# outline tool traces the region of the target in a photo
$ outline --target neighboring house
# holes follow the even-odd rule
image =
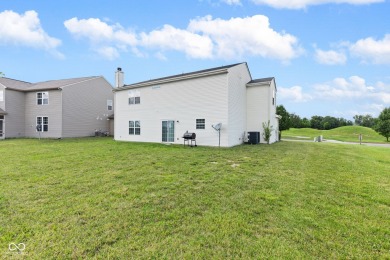
[[[274,78],[252,80],[247,63],[240,63],[231,65],[172,76],[137,83],[129,85],[123,85],[123,73],[119,68],[116,75],[117,83],[114,89],[115,99],[115,140],[128,141],[174,143],[183,144],[183,135],[186,131],[196,134],[197,145],[214,146],[219,146],[219,133],[211,126],[221,122],[222,126],[220,132],[220,146],[229,147],[241,144],[246,141],[248,132],[260,132],[261,140],[264,144],[262,135],[263,129],[262,123],[270,121],[273,129],[270,143],[278,141],[278,117],[276,113],[276,87]]]
[[[36,83],[30,83],[12,79],[0,77],[0,138],[31,137],[56,138],[93,136],[96,130],[110,131],[108,117],[112,115],[114,111],[112,86],[102,77],[98,76],[96,77],[88,77],[49,81]]]

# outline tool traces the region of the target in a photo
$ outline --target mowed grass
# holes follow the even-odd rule
[[[362,143],[386,143],[386,138],[382,136],[376,132],[372,129],[367,127],[355,126],[345,126],[329,130],[320,130],[309,128],[305,128],[299,129],[295,128],[291,128],[288,130],[282,132],[282,138],[291,139],[303,139],[312,140],[319,135],[323,135],[323,138],[326,139],[342,141],[349,142],[359,142],[359,134],[362,134]]]
[[[198,147],[194,148],[172,145],[114,142],[109,137],[59,140],[6,140],[0,142],[0,258],[59,259],[85,258],[110,259],[152,258],[179,259],[271,258],[304,259],[355,258],[359,259],[390,258],[390,149],[384,148],[317,143],[282,142],[271,145],[245,145],[227,149],[223,148]],[[9,250],[9,243],[25,243],[26,249],[19,254]]]

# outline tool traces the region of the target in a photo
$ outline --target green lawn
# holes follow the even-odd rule
[[[185,258],[212,259],[239,258],[324,259],[335,258],[390,259],[390,148],[351,146],[322,143],[281,142],[271,145],[245,145],[227,149],[200,147],[194,148],[172,145],[115,142],[108,138],[84,138],[86,139],[42,140],[17,139],[0,141],[0,258],[58,259],[87,258],[112,259],[151,258],[180,259]],[[8,249],[10,243],[24,243],[27,247],[20,255]]]
[[[323,135],[323,138],[326,139],[342,141],[349,142],[359,142],[359,134],[362,134],[362,142],[377,143],[386,143],[386,138],[382,136],[370,128],[358,126],[346,126],[328,130],[320,130],[309,128],[305,128],[299,129],[295,128],[291,128],[288,130],[282,132],[282,138],[289,139],[293,139],[312,140],[319,135]]]

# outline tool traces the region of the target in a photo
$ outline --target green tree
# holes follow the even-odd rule
[[[4,77],[6,75],[4,73],[0,71],[0,77]]]
[[[323,117],[321,116],[312,116],[311,119],[311,128],[321,130],[323,129]]]
[[[356,115],[353,117],[355,121],[355,124],[361,126],[373,128],[376,124],[377,119],[372,117],[371,115],[367,114],[365,115]]]
[[[390,132],[390,107],[386,108],[380,113],[380,114],[378,118],[377,123],[375,127],[375,131],[376,131],[383,136],[386,137],[387,142],[389,142]]]
[[[262,124],[263,128],[263,134],[262,134],[264,139],[267,143],[268,144],[269,144],[271,135],[272,135],[273,127],[274,126],[270,125],[270,122],[269,119],[267,123],[263,122]]]
[[[282,117],[279,121],[279,129],[280,131],[287,130],[289,129],[291,124],[290,119],[290,115],[284,107],[283,105],[278,105],[276,108],[276,113]]]
[[[311,126],[310,120],[305,117],[302,119],[302,128],[310,128]]]
[[[302,128],[302,120],[299,115],[294,114],[296,113],[291,113],[293,114],[290,114],[290,127],[295,128]]]

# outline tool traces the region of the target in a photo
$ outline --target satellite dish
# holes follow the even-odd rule
[[[214,125],[211,126],[217,131],[221,131],[220,130],[222,126],[222,123],[218,123]]]
[[[219,148],[220,146],[220,140],[221,130],[220,132],[222,125],[222,123],[218,123],[211,126],[214,128],[217,132],[218,130],[219,142]]]

